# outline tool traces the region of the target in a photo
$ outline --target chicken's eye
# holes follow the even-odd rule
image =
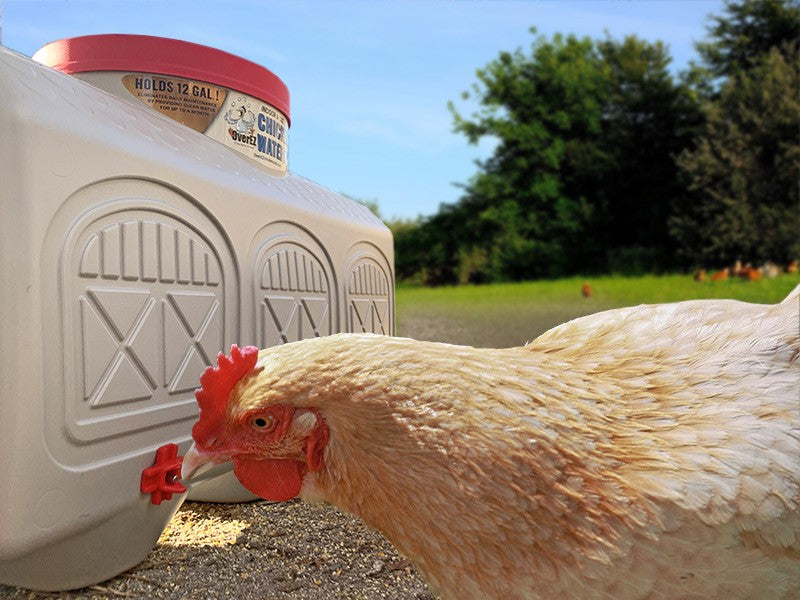
[[[268,430],[272,427],[273,422],[273,418],[268,415],[259,415],[250,419],[250,425],[255,429],[263,431]]]

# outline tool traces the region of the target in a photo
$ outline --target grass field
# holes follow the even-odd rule
[[[415,338],[486,347],[503,347],[523,344],[555,325],[577,317],[607,309],[644,303],[657,303],[704,298],[729,298],[758,303],[779,303],[800,281],[796,274],[752,282],[737,278],[726,281],[697,283],[688,275],[669,275],[665,276],[574,278],[505,284],[429,288],[399,285],[396,290],[398,335]],[[580,291],[584,282],[590,282],[592,297],[584,298]]]

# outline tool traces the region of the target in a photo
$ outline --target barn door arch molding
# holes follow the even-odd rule
[[[253,337],[255,345],[263,348],[314,337],[322,337],[339,331],[340,324],[338,300],[338,287],[331,259],[321,243],[306,229],[290,221],[277,221],[266,226],[256,236],[252,284],[255,333]]]
[[[389,261],[377,247],[367,242],[359,242],[349,249],[345,272],[345,301],[347,325],[347,331],[357,333],[374,333],[394,336],[394,279]]]
[[[219,225],[210,219],[195,201],[157,182],[127,179],[102,181],[82,189],[71,196],[53,220],[50,231],[61,243],[55,260],[53,244],[45,244],[44,262],[56,266],[58,310],[43,306],[45,323],[56,315],[61,336],[63,362],[59,394],[48,394],[49,398],[61,397],[59,411],[47,410],[49,420],[59,413],[66,437],[57,446],[70,464],[107,454],[113,442],[115,454],[139,447],[146,440],[170,437],[169,426],[196,418],[196,404],[193,393],[199,373],[238,335],[238,278],[234,254]],[[51,390],[57,383],[51,380],[45,383]],[[52,277],[45,271],[45,283]]]

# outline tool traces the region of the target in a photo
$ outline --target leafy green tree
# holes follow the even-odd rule
[[[499,141],[492,157],[479,164],[479,171],[466,186],[458,208],[472,234],[449,259],[466,264],[455,270],[472,281],[527,278],[620,268],[652,268],[668,259],[670,241],[665,223],[676,190],[673,156],[687,146],[700,115],[685,86],[675,83],[667,68],[671,59],[662,43],[651,44],[632,36],[620,41],[609,39],[596,43],[587,38],[556,35],[550,40],[540,37],[534,42],[530,56],[506,52],[477,73],[479,82],[472,91],[482,108],[470,118],[462,117],[451,104],[456,128],[473,144],[486,135]]]
[[[606,249],[608,260],[604,267],[613,270],[655,270],[671,267],[674,247],[666,226],[672,203],[682,192],[682,186],[675,176],[675,156],[689,146],[702,121],[700,110],[686,85],[675,82],[668,69],[671,60],[666,47],[660,42],[650,43],[629,35],[620,42],[608,38],[598,44],[603,63],[610,69],[610,80],[603,118],[603,141],[611,158],[599,183],[604,204],[599,209],[593,226],[602,238],[602,247]]]
[[[713,76],[727,78],[754,67],[775,48],[786,56],[795,52],[800,36],[800,4],[795,0],[740,0],[726,2],[724,14],[712,17],[713,22],[708,29],[710,40],[697,44],[697,49],[701,56],[703,64]]]
[[[800,3],[786,0],[764,0],[759,2],[728,2],[725,15],[716,17],[710,31],[710,40],[698,45],[707,71],[723,78],[714,94],[707,98],[704,108],[706,123],[693,148],[684,152],[678,160],[679,173],[689,192],[675,205],[669,228],[687,264],[726,264],[734,261],[789,260],[800,255],[800,194],[797,177],[800,172],[800,101],[798,35],[800,31]]]
[[[591,217],[591,206],[586,195],[593,192],[582,183],[579,171],[596,170],[596,165],[605,160],[605,151],[594,142],[600,133],[607,75],[590,40],[557,35],[550,41],[538,37],[529,58],[520,51],[502,52],[496,60],[477,72],[479,83],[472,90],[483,108],[470,119],[463,118],[453,107],[455,130],[463,133],[472,144],[487,135],[496,138],[498,143],[493,156],[479,164],[480,170],[465,187],[465,194],[456,210],[450,210],[451,216],[460,215],[471,234],[452,258],[484,256],[468,278],[474,281],[496,280],[555,275],[578,266],[582,252],[581,235]],[[564,251],[568,245],[578,252]]]
[[[572,36],[536,37],[529,54],[505,51],[477,73],[477,82],[465,98],[474,97],[480,109],[466,118],[451,104],[455,129],[473,143],[487,136],[497,141],[493,155],[478,164],[478,172],[464,186],[462,199],[395,235],[402,273],[415,273],[418,280],[432,283],[520,279],[595,271],[660,270],[681,264],[793,258],[800,252],[800,204],[797,181],[800,164],[798,98],[800,11],[798,0],[727,1],[725,14],[711,18],[708,40],[698,45],[702,61],[675,81],[668,70],[670,59],[666,46],[636,38],[593,40]]]
[[[391,221],[387,223],[393,234],[395,255],[395,270],[397,279],[417,283],[426,283],[428,278],[426,267],[428,262],[425,255],[425,246],[422,238],[425,231],[422,226],[425,219],[420,217],[416,219],[407,219]]]
[[[800,170],[800,109],[797,59],[790,63],[778,49],[772,49],[759,64],[730,78],[722,87],[719,99],[706,105],[707,126],[695,147],[679,156],[678,165],[690,192],[670,219],[670,227],[687,263],[723,265],[737,260],[756,261],[771,260],[785,262],[800,255],[800,192],[797,187]]]

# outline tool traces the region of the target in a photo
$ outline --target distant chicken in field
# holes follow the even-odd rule
[[[582,286],[581,292],[584,298],[588,298],[591,297],[592,293],[592,289],[591,285],[587,282],[584,282]]]
[[[201,413],[193,431],[195,444],[183,460],[185,477],[202,464],[233,461],[235,474],[248,489],[269,500],[304,499],[330,502],[361,517],[414,560],[434,590],[449,599],[733,599],[798,598],[800,584],[800,286],[778,305],[757,305],[721,300],[632,307],[583,317],[550,330],[523,348],[483,349],[364,334],[341,334],[263,350],[233,347],[231,359],[220,354],[218,367],[204,372],[197,395]]]
[[[728,280],[729,276],[730,269],[726,267],[726,268],[720,270],[716,272],[710,277],[711,281],[723,281]]]
[[[747,266],[742,269],[740,276],[745,279],[749,281],[757,281],[761,279],[762,273],[761,269],[760,269]]]

